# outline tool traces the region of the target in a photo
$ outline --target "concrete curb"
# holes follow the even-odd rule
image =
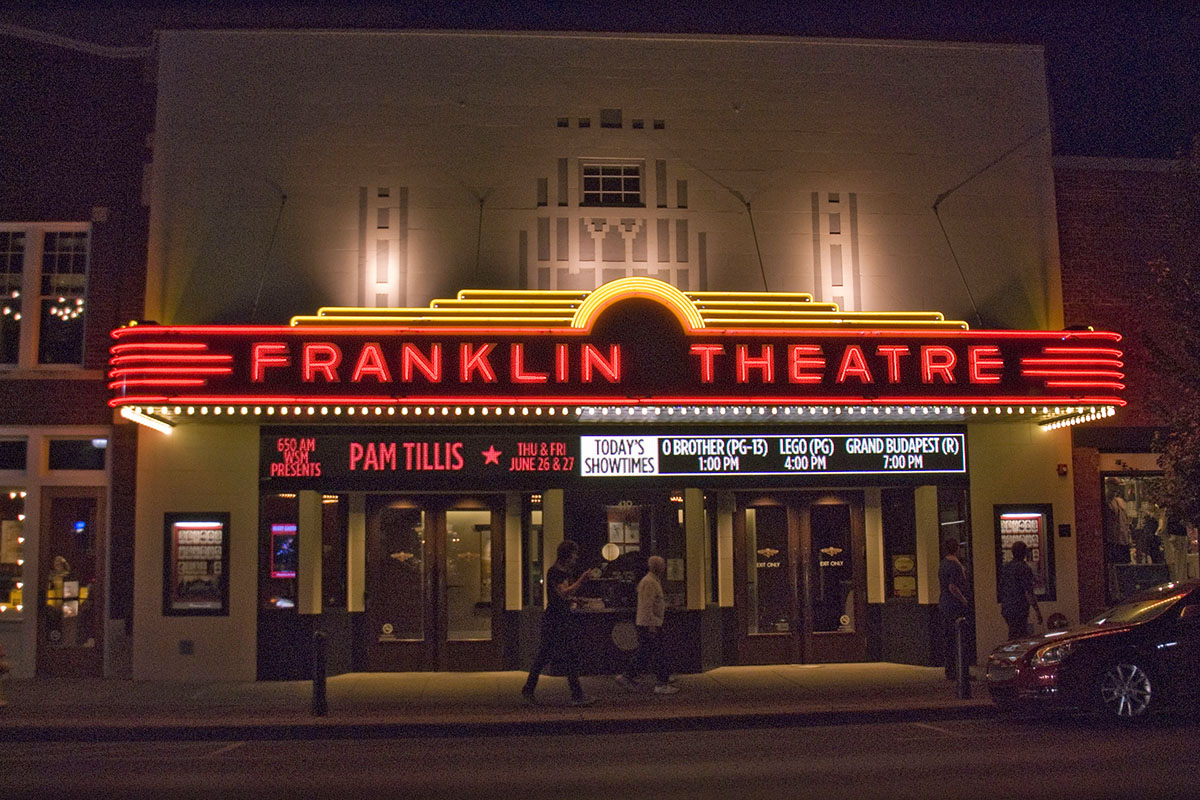
[[[341,721],[319,718],[303,721],[244,720],[219,723],[195,722],[129,723],[125,721],[51,724],[37,723],[5,725],[0,720],[0,735],[9,741],[104,742],[313,739],[442,738],[505,736],[542,736],[568,734],[614,734],[793,727],[988,718],[997,714],[990,704],[975,703],[951,707],[882,709],[836,709],[758,713],[719,713],[696,715],[504,720],[474,720],[408,723],[392,720]]]

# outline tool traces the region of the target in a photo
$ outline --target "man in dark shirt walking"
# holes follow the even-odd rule
[[[546,573],[547,601],[541,624],[541,644],[521,693],[528,703],[536,703],[535,690],[542,670],[552,661],[557,661],[565,671],[572,698],[570,704],[574,706],[590,706],[594,701],[583,693],[578,676],[578,633],[571,611],[571,599],[588,576],[587,570],[572,582],[579,551],[578,543],[565,539],[557,548],[557,559]]]
[[[1029,609],[1033,607],[1038,623],[1042,623],[1043,619],[1033,589],[1037,580],[1032,568],[1026,563],[1028,548],[1024,542],[1016,541],[1011,548],[1012,558],[1002,566],[1000,580],[1001,613],[1008,626],[1008,636],[1010,640],[1026,637],[1030,634],[1028,622]]]

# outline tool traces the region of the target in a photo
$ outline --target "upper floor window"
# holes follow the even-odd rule
[[[643,205],[642,184],[642,165],[638,163],[583,163],[583,181],[582,206],[603,206],[636,207]]]
[[[81,365],[83,359],[84,319],[90,236],[87,224],[0,224],[0,365],[28,367],[38,365]]]

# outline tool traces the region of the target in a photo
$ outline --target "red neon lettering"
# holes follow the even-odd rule
[[[337,345],[330,343],[306,343],[303,350],[303,372],[302,376],[304,382],[314,382],[318,373],[324,376],[326,382],[339,382],[336,370],[342,359],[342,354]]]
[[[601,354],[593,345],[584,344],[582,350],[582,358],[581,375],[583,382],[591,382],[593,375],[593,367],[597,370],[611,383],[619,383],[621,379],[620,371],[620,346],[616,344],[611,345],[609,359],[605,360]]]
[[[744,345],[737,345],[736,350],[737,378],[738,383],[749,383],[749,371],[753,369],[761,369],[762,383],[770,383],[774,382],[773,364],[773,349],[770,344],[762,345],[759,357],[749,357],[748,352],[748,347]]]
[[[563,384],[569,380],[569,372],[568,349],[566,344],[555,344],[555,381]]]
[[[888,379],[889,383],[899,383],[901,379],[900,370],[900,357],[910,355],[910,347],[902,345],[882,345],[877,347],[876,354],[885,357],[887,361],[888,371]]]
[[[693,344],[690,348],[691,354],[700,356],[701,361],[700,365],[701,381],[705,383],[713,383],[715,370],[714,366],[715,356],[724,354],[724,346],[716,344]]]
[[[982,370],[989,369],[1003,370],[1004,362],[1002,358],[987,358],[987,356],[1000,356],[1000,349],[995,346],[968,346],[969,380],[973,383],[998,383],[1002,380],[1000,374],[985,374]]]
[[[545,383],[548,379],[548,373],[531,373],[525,371],[524,358],[524,344],[515,342],[511,347],[511,375],[514,383]]]
[[[349,446],[349,470],[355,471],[359,462],[363,459],[364,448],[359,442],[351,442]]]
[[[252,381],[257,382],[264,381],[266,367],[285,367],[290,365],[290,359],[288,355],[288,344],[280,342],[263,342],[252,345],[251,373]]]
[[[956,383],[952,371],[956,363],[957,358],[953,349],[943,345],[931,345],[921,347],[922,381],[926,383],[932,383],[934,375],[939,374],[945,383]]]
[[[845,351],[836,378],[836,383],[844,383],[849,376],[857,377],[862,383],[873,384],[873,378],[866,362],[865,357],[860,347],[856,345],[849,345]]]
[[[442,379],[442,353],[440,344],[431,344],[428,359],[413,343],[402,343],[401,352],[402,380],[406,382],[411,382],[414,375],[414,368],[422,373],[431,383],[440,383]]]
[[[790,383],[820,383],[823,375],[803,372],[806,369],[814,369],[820,372],[824,370],[826,363],[821,347],[817,345],[788,345],[788,378]]]
[[[463,343],[460,348],[460,380],[464,383],[471,382],[473,373],[478,371],[485,382],[491,383],[497,380],[495,371],[488,360],[488,355],[496,345],[492,343],[483,344],[477,351],[471,343]]]
[[[391,376],[378,343],[368,343],[363,346],[352,376],[352,382],[359,383],[365,375],[373,375],[381,382],[391,382]]]

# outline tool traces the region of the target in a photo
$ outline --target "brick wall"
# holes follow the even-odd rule
[[[1079,606],[1081,619],[1087,619],[1104,608],[1106,604],[1104,548],[1101,513],[1102,506],[1099,476],[1099,451],[1094,448],[1074,448],[1072,473],[1075,477],[1074,491],[1077,564],[1079,579]]]
[[[1145,341],[1147,332],[1172,323],[1146,292],[1147,263],[1169,253],[1175,209],[1181,188],[1170,162],[1143,160],[1118,162],[1104,159],[1059,159],[1054,166],[1064,301],[1065,325],[1087,325],[1120,332],[1124,339],[1127,406],[1105,422],[1109,426],[1155,426],[1163,423],[1154,412],[1157,384]]]
[[[1074,432],[1073,469],[1080,615],[1085,620],[1107,606],[1100,470],[1100,452],[1147,451],[1152,431],[1164,423],[1155,410],[1170,398],[1162,396],[1146,341],[1149,334],[1171,330],[1172,321],[1150,291],[1148,264],[1171,253],[1181,186],[1174,161],[1083,159],[1056,159],[1055,178],[1065,325],[1089,325],[1122,333],[1127,405],[1113,417]]]

